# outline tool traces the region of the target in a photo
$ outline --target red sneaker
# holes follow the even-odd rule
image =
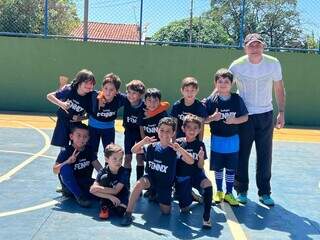
[[[102,207],[99,214],[100,219],[108,219],[109,217],[109,212],[107,208],[106,207]]]

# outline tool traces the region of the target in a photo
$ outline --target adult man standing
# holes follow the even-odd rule
[[[239,162],[235,180],[235,188],[238,194],[238,202],[245,204],[247,201],[247,194],[249,181],[248,170],[248,166],[250,154],[253,142],[255,142],[257,162],[256,163],[256,182],[258,189],[259,200],[264,204],[270,206],[274,206],[274,200],[270,197],[271,191],[270,181],[271,177],[272,153],[273,121],[272,88],[273,86],[278,106],[278,111],[276,127],[281,129],[285,123],[285,118],[284,114],[285,108],[285,91],[282,76],[281,66],[278,59],[262,53],[264,52],[265,44],[260,34],[254,33],[246,35],[245,42],[245,55],[236,60],[230,65],[229,69],[234,75],[239,93],[243,99],[249,112],[249,120],[240,126],[240,141]]]

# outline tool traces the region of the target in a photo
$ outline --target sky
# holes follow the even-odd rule
[[[191,0],[144,0],[143,9],[143,25],[147,31],[145,35],[150,36],[162,27],[175,20],[178,20],[190,17]],[[89,21],[96,22],[121,23],[139,23],[140,15],[140,0],[89,0]],[[320,17],[318,13],[320,9],[320,0],[298,0],[298,10],[300,13],[302,27],[305,33],[310,34],[314,32],[316,38],[320,39]],[[193,15],[198,17],[202,13],[210,9],[210,0],[193,0]],[[84,0],[75,0],[80,18],[83,19],[83,5]]]

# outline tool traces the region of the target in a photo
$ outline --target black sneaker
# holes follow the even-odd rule
[[[133,217],[131,213],[126,212],[123,217],[120,223],[120,225],[125,226],[129,226],[131,225],[133,221]]]
[[[76,200],[77,202],[81,207],[88,208],[91,206],[91,202],[86,198],[82,196],[78,197],[76,197]]]

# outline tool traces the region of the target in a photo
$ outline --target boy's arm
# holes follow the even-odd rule
[[[104,187],[100,186],[98,182],[95,181],[91,187],[90,188],[90,193],[98,197],[111,200],[114,204],[114,205],[118,206],[120,204],[120,200],[112,194],[108,193],[104,191],[103,190]]]
[[[68,111],[67,111],[70,107],[70,106],[69,102],[65,101],[66,102],[59,100],[56,96],[56,92],[52,92],[48,94],[47,95],[47,99],[52,103],[58,106],[64,110],[64,111],[68,113]]]
[[[144,139],[145,138],[145,134],[142,126],[139,126],[140,134],[141,139]]]
[[[204,122],[202,122],[201,125],[201,127],[199,135],[199,140],[202,141],[204,136]]]
[[[170,143],[169,146],[181,155],[182,160],[188,164],[191,165],[194,163],[194,160],[191,154],[189,153],[177,143]]]
[[[178,126],[178,119],[176,117],[172,117],[174,120],[176,124],[175,132],[173,137],[172,138],[172,142],[175,142],[176,141]]]
[[[79,152],[75,149],[72,155],[66,160],[61,163],[56,162],[53,167],[53,171],[55,174],[59,174],[61,169],[64,165],[71,164],[73,164],[76,160],[76,159],[80,152]]]
[[[235,118],[237,117],[233,117],[227,118],[224,122],[224,123],[229,124],[240,124],[246,122],[248,119],[248,114],[242,116]]]
[[[92,161],[91,163],[95,169],[95,170],[99,171],[103,168],[99,161],[97,160]]]
[[[142,139],[142,140],[137,143],[132,147],[131,152],[136,154],[141,153],[143,153],[143,149],[142,149],[144,145],[152,143],[158,140],[153,136],[154,137],[149,137],[147,136]]]
[[[99,196],[96,194],[102,194],[117,195],[122,189],[124,185],[125,184],[119,183],[113,188],[107,187],[105,187],[101,186],[96,180],[90,188],[90,193],[95,194],[93,195]]]
[[[198,168],[202,169],[204,168],[205,152],[203,148],[204,147],[200,147],[200,151],[198,153],[198,165],[197,163]]]

